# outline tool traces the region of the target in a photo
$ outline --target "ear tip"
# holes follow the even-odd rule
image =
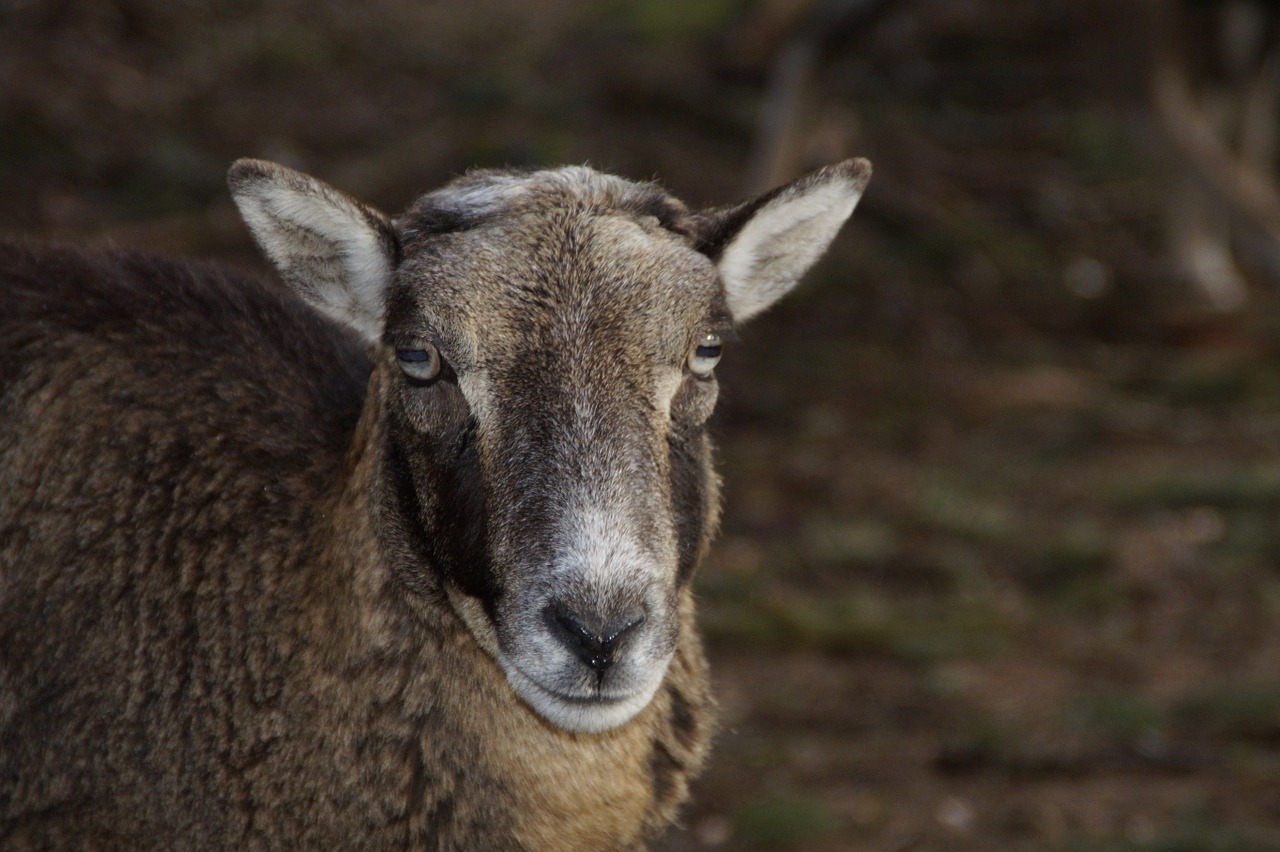
[[[260,181],[267,179],[280,172],[281,167],[268,161],[251,158],[242,158],[235,161],[228,170],[227,181],[230,188],[234,191]]]
[[[843,187],[855,200],[863,193],[872,175],[872,166],[869,160],[859,157],[848,159],[819,168],[787,187],[783,188],[784,192],[793,191],[803,192],[818,186]]]
[[[845,160],[827,168],[840,175],[851,183],[859,191],[863,190],[871,178],[873,171],[871,162],[864,158],[859,157]]]

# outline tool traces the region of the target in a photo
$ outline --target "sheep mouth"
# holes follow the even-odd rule
[[[449,597],[455,609],[483,649],[496,661],[516,694],[527,707],[549,723],[567,731],[590,733],[605,731],[625,724],[647,707],[665,679],[674,646],[645,655],[643,664],[638,665],[634,656],[629,663],[620,662],[628,671],[621,689],[616,672],[588,687],[584,681],[574,684],[564,681],[552,683],[557,678],[532,674],[527,663],[534,661],[533,671],[537,670],[539,660],[559,659],[563,665],[565,651],[559,647],[559,642],[547,636],[541,648],[522,650],[522,642],[502,642],[498,624],[485,614],[477,601],[448,586]],[[553,662],[550,667],[553,671],[559,667]]]
[[[595,733],[618,727],[628,722],[648,706],[665,677],[665,670],[658,676],[649,678],[637,688],[624,692],[603,691],[598,688],[586,694],[576,694],[550,687],[525,672],[504,654],[500,662],[513,689],[530,708],[552,724],[573,732]]]

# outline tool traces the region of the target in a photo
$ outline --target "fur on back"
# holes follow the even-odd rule
[[[319,493],[340,468],[363,400],[369,364],[347,338],[279,287],[210,267],[126,253],[94,254],[8,243],[0,248],[0,510],[0,703],[0,837],[23,828],[18,815],[34,806],[67,809],[66,824],[95,819],[93,793],[105,772],[133,767],[114,781],[127,794],[133,786],[172,791],[163,807],[199,822],[203,808],[194,800],[260,758],[272,732],[233,730],[228,719],[252,719],[251,709],[279,699],[291,648],[273,642],[275,623],[289,620],[308,553],[286,537],[321,507],[302,496]],[[222,777],[200,777],[207,763],[196,756],[214,743],[221,751]],[[138,789],[137,837],[154,817],[142,804],[155,799]],[[192,720],[181,708],[194,701],[206,710]],[[156,758],[171,750],[192,758],[188,763]],[[62,767],[37,778],[29,766]]]

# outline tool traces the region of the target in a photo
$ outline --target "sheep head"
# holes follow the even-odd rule
[[[580,167],[530,172],[478,171],[423,197],[394,220],[308,176],[262,161],[242,160],[229,173],[233,197],[259,244],[286,282],[318,310],[353,330],[373,354],[378,392],[370,397],[387,427],[384,454],[383,536],[400,557],[395,571],[409,594],[443,595],[529,707],[565,730],[590,732],[621,726],[647,705],[663,681],[680,633],[680,603],[717,523],[719,491],[704,427],[718,395],[714,367],[733,328],[779,300],[821,255],[852,211],[870,174],[865,160],[845,161],[739,206],[695,213],[651,184],[632,183]]]

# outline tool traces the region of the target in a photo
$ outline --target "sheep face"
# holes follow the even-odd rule
[[[578,168],[529,173],[481,172],[424,197],[394,222],[313,180],[269,164],[243,161],[231,171],[232,192],[256,237],[288,282],[319,309],[355,328],[376,353],[372,400],[386,426],[381,517],[384,540],[406,589],[424,596],[443,593],[525,703],[549,721],[571,731],[598,731],[624,724],[647,705],[663,681],[680,633],[680,602],[716,523],[718,496],[704,427],[716,399],[715,363],[734,323],[758,312],[788,290],[823,250],[850,212],[868,175],[864,162],[852,160],[737,208],[696,215],[659,190]]]
[[[389,293],[383,359],[398,465],[402,504],[422,531],[427,563],[443,573],[451,600],[480,642],[492,652],[521,696],[548,719],[572,730],[596,730],[622,723],[646,705],[662,681],[678,634],[677,595],[689,580],[715,519],[715,480],[709,473],[704,425],[717,396],[709,343],[728,335],[731,321],[714,263],[692,248],[685,210],[655,191],[583,171],[452,188],[425,199],[398,223],[405,254]],[[431,230],[443,218],[451,224],[442,234]]]

